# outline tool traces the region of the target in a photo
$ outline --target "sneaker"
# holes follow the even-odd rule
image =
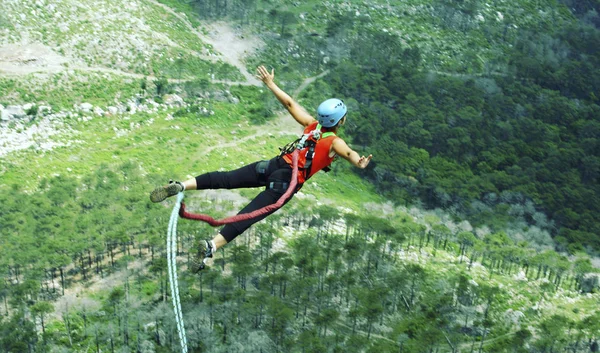
[[[171,196],[176,195],[180,192],[184,190],[183,186],[180,182],[176,182],[170,181],[167,185],[157,188],[151,192],[150,196],[150,200],[155,203],[160,202]]]
[[[213,257],[213,249],[212,245],[211,240],[201,240],[196,247],[197,251],[196,256],[192,258],[190,268],[194,274],[205,268],[206,264],[206,260]]]

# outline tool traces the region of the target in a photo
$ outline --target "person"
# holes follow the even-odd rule
[[[347,117],[347,108],[342,100],[335,98],[327,99],[318,106],[316,120],[310,114],[274,82],[274,68],[270,72],[262,65],[257,68],[258,77],[271,91],[297,122],[304,127],[304,134],[310,134],[320,128],[320,138],[314,142],[311,147],[314,151],[312,158],[305,153],[300,153],[298,160],[299,169],[296,192],[301,188],[304,182],[317,172],[327,168],[338,155],[360,169],[366,168],[373,156],[364,157],[353,151],[343,139],[335,135],[339,128],[345,124]],[[206,173],[182,182],[173,182],[157,188],[150,193],[151,202],[160,202],[185,190],[222,189],[265,187],[252,201],[237,214],[248,213],[274,203],[285,193],[292,177],[292,146],[278,156],[266,161],[258,161],[231,171]],[[225,225],[213,239],[199,241],[197,258],[193,260],[192,270],[196,272],[204,267],[204,262],[220,248],[230,242],[252,225],[270,215],[273,211],[256,218]],[[291,196],[284,204],[292,198]]]

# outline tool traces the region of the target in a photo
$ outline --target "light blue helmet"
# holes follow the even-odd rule
[[[330,99],[326,100],[320,104],[317,110],[318,119],[318,123],[322,126],[328,128],[333,127],[345,116],[347,112],[347,108],[343,101],[339,99],[335,98]]]

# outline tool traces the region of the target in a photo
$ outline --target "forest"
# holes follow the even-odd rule
[[[559,249],[573,253],[583,249],[596,253],[600,247],[599,228],[594,216],[598,211],[598,178],[600,170],[597,136],[600,110],[594,93],[599,89],[598,57],[599,31],[590,31],[590,39],[583,42],[580,28],[572,28],[560,33],[567,51],[578,54],[569,56],[557,63],[530,60],[537,50],[548,51],[552,48],[534,48],[539,39],[535,36],[519,40],[508,62],[516,77],[457,78],[416,72],[408,67],[400,68],[396,65],[386,65],[389,55],[366,58],[364,63],[346,63],[332,73],[333,88],[357,100],[360,113],[352,133],[356,142],[367,146],[383,158],[376,160],[381,170],[375,170],[371,177],[395,199],[408,200],[419,198],[428,207],[456,207],[476,223],[482,222],[500,229],[506,225],[496,221],[513,204],[523,205],[531,199],[534,208],[549,216]],[[402,62],[410,62],[410,53],[395,53],[393,57]],[[519,211],[531,218],[531,208],[524,207]],[[545,227],[544,221],[531,219],[531,223]],[[351,77],[360,77],[361,81],[347,82]],[[406,182],[409,177],[415,178],[417,183]]]
[[[470,230],[451,231],[452,225],[431,214],[423,224],[408,213],[397,213],[385,218],[372,214],[345,213],[326,205],[310,210],[300,203],[293,209],[268,219],[218,253],[213,266],[199,275],[184,270],[180,274],[180,289],[186,321],[188,344],[191,352],[275,352],[286,350],[301,352],[431,352],[494,352],[595,351],[600,330],[598,311],[591,309],[598,299],[573,306],[571,314],[542,315],[543,303],[552,302],[552,294],[559,294],[559,300],[578,302],[573,293],[593,291],[584,278],[594,271],[589,258],[579,257],[575,264],[553,250],[532,253],[502,232],[490,233],[480,238]],[[11,240],[2,243],[4,280],[1,292],[3,319],[0,323],[0,348],[6,352],[51,351],[110,351],[165,352],[178,350],[179,343],[170,301],[163,230],[169,214],[136,197],[146,184],[135,165],[127,162],[114,171],[104,165],[83,181],[87,187],[77,191],[78,180],[62,176],[41,182],[39,192],[32,196],[15,188],[1,197],[3,233]],[[209,227],[181,221],[177,256],[184,267],[189,263],[196,237],[210,233]],[[93,278],[114,284],[77,305],[71,302],[79,287]],[[298,232],[283,250],[274,246],[286,226]],[[125,193],[115,192],[132,185],[139,185]],[[511,276],[521,277],[509,286]]]
[[[312,37],[306,48],[325,48],[342,53],[337,61],[332,61],[326,87],[315,88],[316,92],[336,92],[349,100],[356,110],[352,115],[352,128],[347,131],[354,141],[377,156],[368,177],[389,197],[399,203],[420,200],[426,208],[453,208],[476,224],[488,224],[498,231],[507,225],[502,221],[507,211],[523,215],[534,224],[552,230],[559,250],[571,253],[583,250],[596,254],[600,247],[600,230],[595,220],[598,209],[600,165],[598,144],[600,113],[597,94],[600,90],[600,35],[596,10],[580,7],[579,11],[591,17],[590,21],[580,21],[550,28],[521,29],[518,36],[503,38],[496,28],[484,28],[483,33],[490,46],[499,41],[512,41],[503,58],[488,62],[477,72],[470,68],[450,74],[423,69],[424,56],[418,48],[407,48],[398,35],[381,32],[352,18],[355,14],[347,13],[336,16],[328,23],[323,37]],[[467,2],[457,2],[455,11],[466,12]],[[548,219],[531,219],[536,210],[542,212]]]
[[[341,133],[360,152],[375,155],[369,168],[361,172],[339,163],[301,197],[218,252],[211,267],[197,275],[187,270],[197,241],[215,233],[211,227],[180,220],[177,248],[180,290],[189,352],[597,352],[600,329],[597,257],[600,250],[598,216],[600,164],[600,25],[598,0],[530,1],[481,3],[469,0],[395,2],[187,0],[159,0],[199,28],[204,21],[227,21],[242,35],[257,35],[267,44],[245,60],[248,67],[266,63],[275,69],[277,82],[290,93],[307,77],[319,77],[297,97],[302,106],[315,107],[326,95],[342,98],[349,107],[348,123]],[[281,109],[276,99],[253,87],[223,85],[204,78],[187,79],[215,65],[219,78],[243,79],[229,63],[202,61],[199,48],[192,61],[153,58],[155,79],[133,79],[114,87],[103,81],[77,85],[77,93],[41,93],[45,100],[59,95],[61,106],[70,106],[93,94],[111,102],[130,92],[138,102],[161,103],[176,92],[189,104],[154,114],[144,112],[97,122],[78,112],[67,124],[83,133],[84,148],[68,147],[41,154],[32,148],[0,159],[0,352],[170,352],[182,350],[171,304],[165,242],[170,205],[150,205],[146,196],[153,186],[176,172],[153,167],[184,162],[194,170],[204,163],[216,168],[276,150],[282,137],[245,141],[240,148],[175,158],[167,150],[180,145],[191,151],[210,148],[210,142],[190,139],[200,126],[218,134],[213,138],[245,138],[243,129],[268,127]],[[234,202],[205,194],[189,197],[192,207],[221,216],[235,209]],[[0,79],[0,89],[37,94],[28,85]],[[13,175],[37,170],[46,176],[15,183]],[[190,28],[174,25],[179,16],[163,29],[171,36]],[[392,205],[372,207],[365,200],[378,197]],[[339,204],[360,204],[355,209],[335,206],[325,200],[334,197]],[[377,195],[363,196],[351,191],[371,187]],[[63,174],[46,171],[53,164],[68,167]],[[18,94],[1,95],[3,105]],[[90,162],[85,155],[104,159],[102,163]]]

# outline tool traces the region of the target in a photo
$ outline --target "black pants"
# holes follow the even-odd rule
[[[245,214],[275,203],[287,191],[281,187],[269,188],[271,181],[279,185],[290,182],[292,174],[292,169],[281,157],[276,157],[268,161],[255,162],[235,170],[224,172],[210,172],[196,177],[197,189],[227,189],[265,187],[252,201],[241,210],[238,214]],[[241,234],[253,224],[263,219],[275,211],[249,220],[228,224],[223,227],[220,232],[229,243],[236,237]],[[266,168],[259,168],[266,165]],[[291,197],[284,204],[292,198]]]

